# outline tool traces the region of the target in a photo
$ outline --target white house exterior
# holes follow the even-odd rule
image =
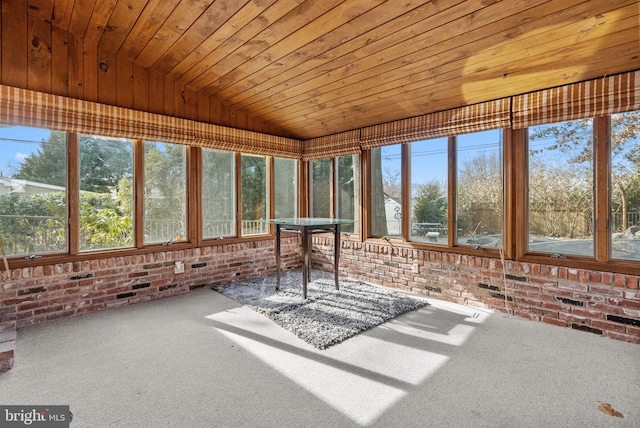
[[[17,179],[1,176],[0,177],[0,195],[18,194],[29,195],[49,193],[63,191],[67,190],[64,187],[29,181],[27,180]]]

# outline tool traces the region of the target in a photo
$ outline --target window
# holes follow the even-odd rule
[[[503,219],[504,206],[503,201],[503,187],[502,130],[491,130],[477,133],[461,135],[456,138],[457,180],[457,198],[456,202],[457,224],[456,243],[484,247],[502,247]]]
[[[593,195],[594,182],[593,167],[593,133],[592,119],[583,119],[533,127],[529,129],[528,192],[528,250],[535,252],[541,252],[562,255],[594,256],[593,209],[594,200]]]
[[[371,149],[371,235],[379,237],[402,237],[402,190],[401,175],[402,163],[401,144],[397,144]]]
[[[132,246],[133,242],[134,207],[133,194],[133,143],[129,140],[86,135],[78,135],[79,153],[80,219],[79,235],[80,250],[93,250]]]
[[[611,257],[616,259],[631,260],[640,260],[640,139],[640,110],[611,116],[610,156],[611,166],[611,229],[612,233],[611,246]]]
[[[296,217],[298,213],[298,176],[297,161],[292,159],[274,158],[274,202],[275,218],[285,218]]]
[[[353,220],[357,221],[353,224],[346,224],[341,227],[341,231],[347,233],[357,233],[359,229],[359,200],[360,190],[359,155],[350,155],[335,158],[335,193],[334,197],[335,213],[336,218]]]
[[[232,152],[203,148],[202,153],[202,233],[203,239],[236,236],[236,154]]]
[[[447,234],[448,198],[448,137],[410,143],[411,175],[411,240],[443,244],[448,244]]]
[[[186,146],[166,143],[144,141],[144,244],[186,240],[187,234],[187,175]]]
[[[241,155],[241,174],[242,228],[242,235],[248,235],[263,234],[268,232],[268,225],[262,221],[267,219],[269,211],[267,194],[268,195],[267,157],[263,156],[245,155]]]
[[[331,160],[327,158],[326,159],[312,160],[310,163],[311,173],[310,188],[310,216],[314,217],[329,218],[331,215]]]
[[[14,126],[1,126],[0,131],[0,139],[2,143],[0,154],[0,233],[7,256],[43,254],[68,251],[67,226],[67,138],[65,133],[42,129]]]

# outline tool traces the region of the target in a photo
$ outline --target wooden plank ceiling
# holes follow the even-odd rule
[[[96,45],[100,55],[115,56],[198,94],[198,98],[209,97],[256,120],[274,123],[290,137],[307,139],[521,93],[640,68],[640,17],[638,0],[251,0],[28,0],[28,13],[82,39],[85,45]]]

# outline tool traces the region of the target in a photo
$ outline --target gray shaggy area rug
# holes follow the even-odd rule
[[[340,278],[340,289],[336,291],[332,275],[324,272],[314,271],[308,285],[307,300],[302,299],[302,270],[291,270],[282,273],[279,292],[275,290],[276,276],[272,275],[247,281],[214,286],[211,288],[233,300],[246,306],[267,317],[318,349],[323,350],[406,312],[419,308],[428,304],[425,299],[345,278]]]

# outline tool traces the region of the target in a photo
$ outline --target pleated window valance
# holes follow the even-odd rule
[[[513,97],[513,129],[519,129],[541,124],[588,118],[640,109],[640,71],[626,73],[534,92]]]
[[[362,129],[362,149],[368,149],[390,144],[404,143],[447,136],[476,132],[493,129],[505,128],[510,126],[510,98],[496,100],[454,109],[368,127]]]
[[[302,142],[298,140],[233,128],[229,128],[207,123],[194,122],[195,134],[195,138],[194,145],[222,150],[237,151],[250,154],[300,159],[302,151]]]
[[[0,118],[3,123],[112,137],[122,137],[191,145],[241,151],[246,153],[295,158],[301,158],[301,142],[297,140],[189,120],[75,99],[28,90],[0,85]]]
[[[0,85],[0,121],[5,123],[90,134],[178,143],[255,154],[309,160],[355,154],[367,149],[388,145],[509,127],[518,129],[540,124],[605,115],[640,109],[640,70],[593,80],[424,115],[303,141],[146,112]]]
[[[311,160],[358,154],[361,152],[360,141],[360,130],[355,130],[342,133],[316,138],[304,141],[302,159],[305,160]]]

